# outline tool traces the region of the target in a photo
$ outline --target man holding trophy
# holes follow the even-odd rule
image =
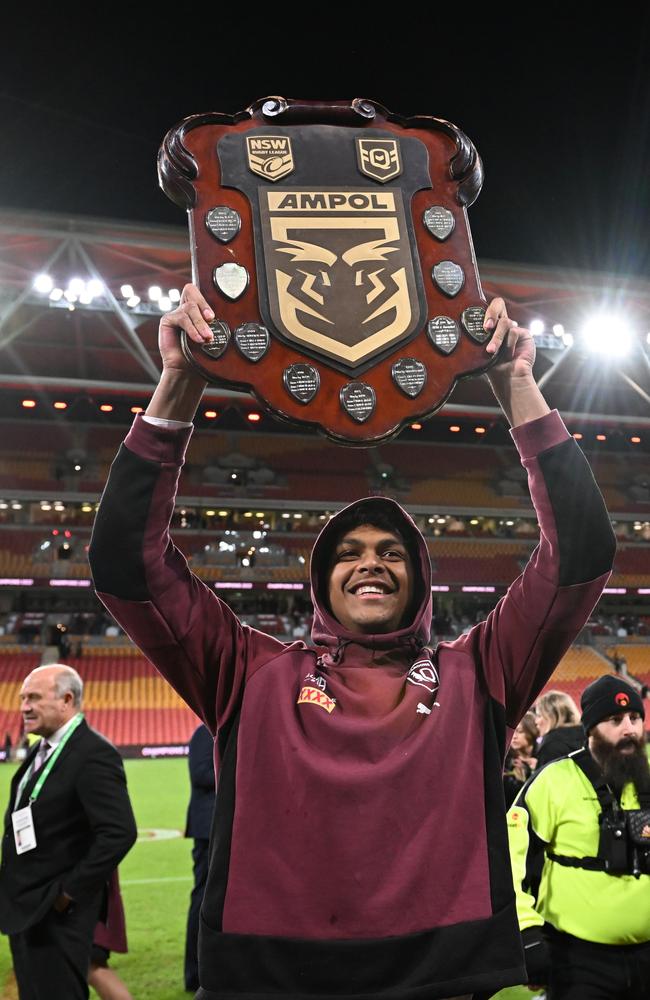
[[[186,285],[178,308],[161,318],[158,341],[164,369],[145,415],[137,417],[114,463],[95,523],[90,559],[98,595],[111,613],[215,736],[218,795],[211,844],[209,875],[201,914],[199,1000],[412,1000],[489,995],[503,986],[525,981],[525,962],[516,917],[501,779],[503,758],[513,730],[585,623],[611,572],[615,541],[602,498],[581,450],[533,381],[534,339],[508,317],[501,298],[458,322],[474,367],[485,370],[526,469],[541,540],[521,574],[485,621],[451,643],[429,646],[432,616],[431,569],[426,542],[408,514],[390,498],[363,498],[330,519],[314,545],[310,571],[314,607],[313,645],[284,643],[238,622],[234,613],[194,576],[168,535],[183,456],[207,378],[195,362],[213,348],[225,374],[231,345],[229,328],[240,322],[239,360],[255,369],[259,330],[254,335],[236,318],[227,323],[210,302],[199,265],[201,287]],[[341,440],[359,420],[364,398],[370,421],[386,417],[370,406],[373,394],[343,385],[337,411],[315,417]],[[330,281],[346,253],[362,283],[368,275],[357,260],[380,252],[368,239],[329,244]],[[390,381],[405,387],[403,361],[418,362],[420,347],[409,341],[412,357],[395,362],[383,344],[375,398]],[[290,235],[293,255],[326,258],[315,224],[299,209],[302,235]],[[438,315],[420,354],[450,345]],[[227,144],[219,152],[223,171],[244,190]],[[323,370],[317,330],[302,367]],[[300,406],[294,365],[290,377],[278,379],[277,398],[293,393]],[[432,367],[418,381],[411,363],[408,389],[437,381]],[[270,167],[269,192],[288,163],[278,155]],[[302,264],[302,288],[328,287]],[[317,140],[327,145],[335,131],[351,133],[337,118]],[[225,208],[217,217],[228,238],[235,232]],[[339,217],[317,223],[323,230],[343,231]],[[214,275],[214,285],[223,299],[225,271]],[[286,222],[268,224],[287,243]],[[452,271],[437,270],[440,294]],[[331,377],[346,380],[349,357]],[[277,316],[295,316],[278,298]],[[374,286],[387,276],[374,264]],[[246,169],[259,169],[259,149]],[[381,437],[387,429],[378,423],[370,436]],[[261,313],[269,326],[277,313]]]

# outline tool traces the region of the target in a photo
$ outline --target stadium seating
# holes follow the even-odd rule
[[[89,647],[81,657],[72,657],[67,661],[81,673],[85,683],[84,709],[88,722],[118,746],[185,744],[200,721],[139,651],[128,643],[119,645]],[[39,653],[6,646],[0,655],[0,741],[7,732],[15,745],[20,733],[20,717],[17,709],[20,687],[24,676],[40,662]],[[588,684],[603,674],[613,672],[612,662],[591,646],[573,646],[565,655],[544,690],[558,688],[568,693],[579,703],[581,693]],[[616,649],[625,654],[631,674],[650,685],[650,644],[629,644],[608,648],[607,654],[612,657]],[[253,617],[254,624],[273,634],[287,629],[277,614],[261,614]],[[650,712],[647,724],[650,729]]]
[[[67,662],[79,671],[84,680],[84,712],[88,722],[118,746],[151,744],[156,745],[186,743],[200,721],[146,659],[131,645],[91,648],[84,656],[68,658]],[[20,687],[26,674],[40,663],[40,653],[4,652],[0,653],[0,742],[7,732],[15,745],[21,729],[18,705]]]

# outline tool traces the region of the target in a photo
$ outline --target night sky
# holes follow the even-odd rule
[[[162,13],[148,22],[110,7],[89,8],[85,16],[45,20],[35,14],[4,23],[0,94],[3,144],[0,160],[0,207],[184,225],[183,214],[158,190],[155,168],[157,149],[166,130],[188,114],[209,111],[237,112],[255,98],[271,94],[308,98],[370,97],[403,114],[431,114],[454,121],[469,135],[483,158],[487,180],[470,216],[478,257],[647,275],[650,263],[650,16],[628,4],[612,10],[619,22],[595,21],[591,5],[525,5],[526,15],[472,18],[469,5],[431,6],[424,21],[400,5],[374,25],[372,5],[324,7],[321,18],[313,16],[314,4],[264,8],[263,19],[242,13],[181,20],[173,26]]]

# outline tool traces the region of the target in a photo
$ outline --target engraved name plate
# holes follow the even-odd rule
[[[228,206],[215,206],[205,215],[205,223],[208,230],[214,237],[222,243],[228,243],[239,233],[241,226],[241,219],[238,213],[233,209]]]
[[[230,340],[231,334],[228,324],[220,320],[215,320],[209,324],[213,337],[212,341],[201,345],[203,351],[212,358],[219,358],[224,352]]]
[[[458,343],[460,334],[457,323],[451,318],[447,316],[441,315],[430,320],[427,326],[427,333],[430,340],[434,346],[444,354],[449,355],[454,350]]]
[[[426,227],[431,234],[440,241],[444,241],[453,231],[455,227],[455,220],[453,214],[447,209],[437,204],[426,209],[423,216],[423,220]]]
[[[263,325],[252,322],[241,325],[234,330],[234,340],[237,347],[240,352],[244,357],[253,362],[259,361],[266,353],[269,347],[270,341],[269,332]]]
[[[369,384],[361,382],[352,382],[342,387],[340,391],[340,401],[343,408],[353,420],[360,424],[364,422],[374,413],[376,398],[374,390]]]
[[[464,282],[464,273],[462,268],[454,262],[449,260],[445,260],[437,264],[433,269],[433,279],[440,290],[450,297],[454,297],[462,289]]]
[[[283,381],[287,390],[293,398],[304,404],[309,403],[316,395],[320,386],[320,376],[317,369],[307,363],[295,363],[284,370]]]
[[[245,267],[233,262],[227,262],[214,268],[213,277],[215,285],[220,292],[229,299],[234,301],[242,295],[248,286],[249,280],[249,276]]]
[[[426,382],[427,374],[425,365],[420,361],[415,358],[402,358],[393,364],[391,372],[394,381],[401,391],[410,398],[414,398],[420,393]]]
[[[483,325],[485,319],[486,309],[480,306],[473,306],[465,309],[462,314],[461,319],[462,325],[469,335],[478,343],[485,343],[491,336],[493,331],[488,331],[484,330]]]

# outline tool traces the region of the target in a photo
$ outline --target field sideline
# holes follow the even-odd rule
[[[189,794],[187,759],[174,760],[129,760],[125,762],[130,793],[140,834],[139,840],[119,868],[127,920],[129,954],[113,956],[111,964],[128,986],[135,1000],[186,1000],[190,995],[183,990],[183,958],[186,916],[191,885],[191,842],[182,837]],[[0,934],[0,1000],[16,1000],[17,995],[11,973],[11,959],[7,938]],[[4,811],[14,765],[1,765],[0,770],[0,802]],[[532,994],[526,989],[513,989],[499,993],[500,1000],[531,1000]],[[176,834],[168,839],[153,836],[152,831],[169,831]]]

